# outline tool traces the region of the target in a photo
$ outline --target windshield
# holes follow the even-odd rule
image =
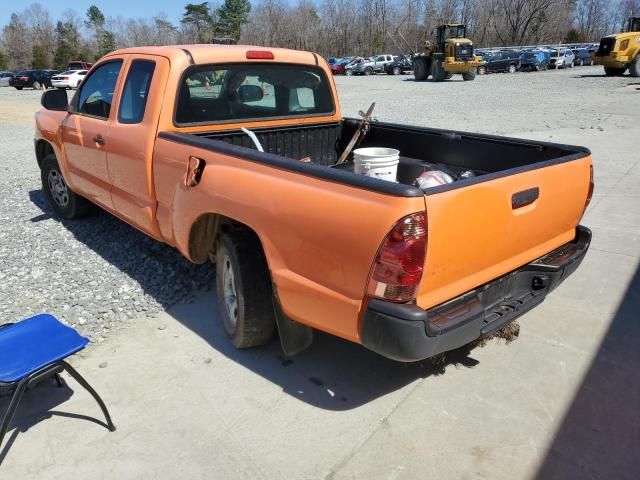
[[[306,116],[316,114],[334,114],[333,97],[324,73],[320,68],[300,65],[253,64],[205,65],[189,69],[179,88],[175,119],[178,124],[225,122],[237,121],[239,119],[261,119],[288,116]]]
[[[445,27],[443,33],[443,37],[444,39],[453,38],[461,38],[465,37],[465,27],[463,26],[452,26],[448,27]]]
[[[556,50],[550,50],[550,56],[554,57],[558,56],[558,51]]]

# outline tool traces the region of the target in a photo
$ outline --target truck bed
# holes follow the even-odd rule
[[[373,122],[369,132],[358,147],[385,147],[398,149],[401,153],[398,169],[398,183],[411,186],[417,177],[428,168],[441,168],[456,177],[461,171],[472,170],[476,177],[429,189],[423,193],[432,194],[455,188],[572,160],[589,155],[589,150],[581,147],[494,136],[377,122]],[[353,134],[359,122],[354,119],[347,119],[342,122],[287,127],[256,129],[254,131],[266,152],[294,160],[309,157],[314,164],[346,171],[354,171],[351,157],[344,165],[334,166],[338,158]],[[201,138],[220,141],[237,146],[254,149],[251,139],[240,130],[193,134]],[[367,188],[376,188],[368,181]]]

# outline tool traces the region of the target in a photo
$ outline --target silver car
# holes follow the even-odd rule
[[[551,57],[549,61],[549,68],[573,68],[574,64],[575,56],[572,50],[568,49],[552,50],[550,51]]]
[[[347,67],[347,75],[352,74],[359,74],[370,75],[376,73],[384,72],[384,67],[395,60],[393,56],[389,54],[383,54],[371,57],[368,61],[360,62],[362,63],[354,64],[352,68]]]
[[[15,74],[12,72],[4,71],[0,71],[0,87],[7,87],[9,86],[9,82],[10,78]]]

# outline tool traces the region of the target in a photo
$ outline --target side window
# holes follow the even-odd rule
[[[149,90],[154,70],[156,65],[154,61],[146,60],[134,60],[132,63],[126,78],[120,103],[118,118],[118,122],[132,124],[141,122],[144,116]]]
[[[116,60],[104,64],[98,67],[90,76],[86,77],[82,84],[79,94],[77,108],[77,112],[106,119],[109,117],[114,92],[117,80],[122,64],[122,60]]]
[[[378,56],[375,60],[376,62],[380,62],[385,61],[385,57],[383,56]]]

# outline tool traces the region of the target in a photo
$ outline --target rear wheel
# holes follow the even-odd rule
[[[32,85],[32,87],[34,90],[38,90],[42,89],[42,85],[37,81],[34,81]]]
[[[477,69],[477,74],[479,75],[483,75],[487,73],[487,70],[485,66],[479,66]]]
[[[640,77],[640,54],[637,54],[633,61],[632,62],[629,67],[629,72],[632,77]]]
[[[604,67],[605,73],[608,76],[622,76],[627,68],[624,68]]]
[[[461,74],[464,81],[472,81],[474,80],[476,76],[475,72],[471,71]]]
[[[373,74],[374,72],[372,67],[368,67],[364,69],[364,74],[368,76]]]
[[[425,58],[416,58],[414,61],[414,76],[416,81],[424,81],[428,79],[429,73],[429,69],[428,60]]]
[[[510,64],[507,68],[507,73],[514,74],[512,73],[516,73],[517,69],[516,65],[512,64]]]
[[[272,338],[275,328],[275,315],[273,306],[271,278],[263,251],[259,241],[253,232],[246,230],[237,230],[223,234],[218,240],[216,252],[216,278],[218,310],[223,322],[224,329],[234,346],[238,348],[247,348],[265,344]]]
[[[392,69],[393,76],[394,75],[399,75],[401,74],[401,70],[400,67],[396,66]]]
[[[349,69],[345,71],[345,75],[347,76],[351,76],[353,75],[353,71],[350,69]]]
[[[74,193],[68,186],[63,176],[55,155],[49,154],[43,160],[41,173],[42,189],[50,204],[56,212],[62,217],[66,219],[72,219],[84,216],[91,210],[91,203],[84,198]]]

